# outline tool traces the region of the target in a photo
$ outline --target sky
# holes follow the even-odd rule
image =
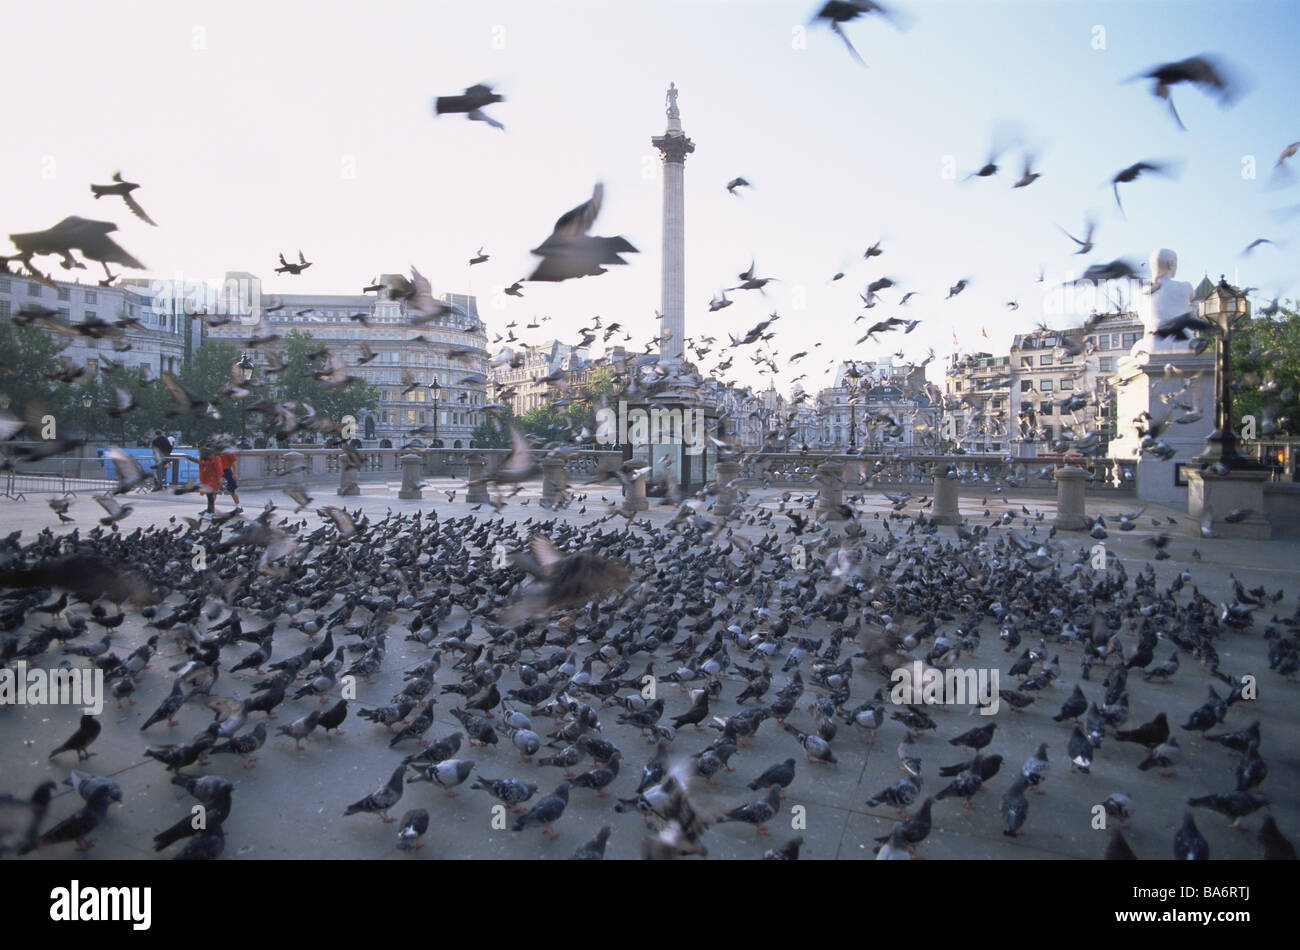
[[[953,351],[1007,353],[1014,333],[1080,323],[1095,300],[1060,288],[1088,265],[1122,257],[1139,264],[1158,246],[1178,252],[1180,280],[1225,274],[1265,296],[1299,297],[1300,167],[1280,181],[1273,168],[1281,149],[1300,138],[1300,66],[1294,54],[1300,5],[1289,0],[1087,0],[897,0],[899,27],[871,15],[843,27],[867,65],[855,62],[839,38],[812,18],[821,4],[783,0],[478,2],[57,2],[0,7],[9,118],[0,132],[0,235],[47,228],[69,214],[117,222],[119,242],[155,277],[216,280],[232,269],[261,275],[265,292],[356,293],[378,273],[420,269],[440,292],[475,293],[491,339],[514,320],[523,341],[575,340],[594,315],[624,324],[638,350],[658,331],[662,195],[659,158],[649,139],[665,130],[665,89],[676,82],[683,128],[697,145],[685,168],[687,335],[737,336],[775,311],[776,388],[828,386],[836,361],[902,354],[917,363],[933,348],[932,380]],[[499,291],[530,272],[557,216],[586,200],[601,181],[606,201],[592,233],[625,236],[640,252],[606,274],[553,284],[526,283],[522,300]],[[1188,131],[1180,130],[1147,81],[1124,82],[1158,64],[1205,53],[1227,65],[1241,94],[1227,108],[1196,87],[1176,85],[1172,96]],[[432,112],[432,99],[486,81],[507,98],[488,110],[506,129]],[[119,170],[143,186],[134,194],[159,227],[136,220],[117,198],[93,199],[88,186]],[[1117,211],[1108,181],[1121,167],[1147,160],[1174,163],[1177,177],[1146,177],[1120,188],[1126,216]],[[709,314],[710,298],[755,260],[768,292],[733,292],[731,308]],[[894,315],[923,321],[914,331],[856,344],[869,322]],[[1080,235],[1087,214],[1097,216],[1096,250],[1080,257],[1058,226]],[[728,375],[746,385],[768,386],[744,347]],[[314,265],[299,278],[272,274],[280,252],[293,259],[300,248]],[[869,281],[886,276],[897,284],[868,312],[858,297]],[[993,177],[962,180],[988,160],[996,139],[1008,143]],[[1013,190],[1027,150],[1042,178]],[[754,185],[730,196],[724,185],[738,175]],[[879,239],[885,254],[864,262],[863,251]],[[1276,241],[1242,257],[1245,245],[1260,237]],[[948,287],[965,277],[968,289],[946,301]],[[532,317],[551,316],[539,331],[522,331]],[[481,245],[490,262],[467,265]]]

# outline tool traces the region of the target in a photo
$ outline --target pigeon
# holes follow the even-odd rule
[[[485,122],[493,127],[504,131],[505,126],[482,111],[484,107],[504,101],[504,96],[494,92],[491,86],[480,83],[466,88],[462,95],[437,97],[434,103],[434,111],[436,115],[449,114],[465,114],[468,120]]]
[[[0,793],[0,857],[7,857],[16,853],[26,853],[34,849],[38,841],[38,829],[48,810],[49,804],[57,787],[53,781],[45,781],[38,786],[28,801]]]
[[[1232,818],[1231,826],[1236,828],[1241,818],[1269,804],[1268,799],[1256,792],[1244,792],[1234,791],[1226,794],[1213,794],[1187,799],[1188,805],[1195,807],[1207,807],[1227,817]]]
[[[611,826],[606,825],[601,827],[594,838],[580,847],[570,856],[569,860],[576,860],[593,861],[603,859],[606,845],[612,831]]]
[[[1136,855],[1127,843],[1118,827],[1113,830],[1104,856],[1104,860],[1138,860]]]
[[[778,788],[772,787],[765,799],[745,804],[732,809],[718,819],[718,823],[735,822],[745,822],[755,825],[759,835],[767,835],[766,822],[772,819],[779,810],[780,793]]]
[[[1121,183],[1129,183],[1135,181],[1145,172],[1150,172],[1156,174],[1169,174],[1172,170],[1168,164],[1148,161],[1142,161],[1129,166],[1116,173],[1111,180],[1114,195],[1118,209],[1123,215],[1124,211],[1117,187]]]
[[[1049,765],[1047,743],[1041,743],[1034,755],[1027,759],[1022,768],[1022,775],[1029,786],[1035,788],[1045,780]]]
[[[429,825],[429,814],[425,808],[408,810],[400,820],[397,836],[397,847],[404,851],[417,850],[424,845],[418,840],[427,832]]]
[[[1001,812],[1006,824],[1003,834],[1012,837],[1017,836],[1027,817],[1028,802],[1024,794],[1027,783],[1022,775],[1016,779],[1012,786],[1004,795],[1001,802]]]
[[[518,811],[523,811],[517,807],[530,799],[538,789],[537,784],[513,779],[500,779],[496,780],[481,778],[470,785],[471,789],[482,789],[506,804],[514,808]]]
[[[156,227],[157,225],[145,212],[130,193],[141,186],[137,183],[126,181],[119,170],[112,175],[113,185],[89,185],[95,199],[107,196],[118,196],[122,198],[130,211],[145,222]]]
[[[909,851],[904,835],[904,825],[902,821],[895,821],[888,841],[876,851],[876,860],[910,860],[913,856]]]
[[[533,824],[541,825],[545,834],[552,838],[558,837],[550,828],[562,816],[568,804],[569,792],[572,783],[564,781],[556,788],[555,792],[542,798],[526,813],[520,816],[513,826],[515,832],[521,831]]]
[[[1169,738],[1170,732],[1165,712],[1161,712],[1151,721],[1131,730],[1116,731],[1115,737],[1118,741],[1127,742],[1133,742],[1154,748]]]
[[[207,821],[204,828],[189,838],[185,845],[172,859],[177,861],[216,860],[223,853],[225,845],[224,824],[219,821]]]
[[[1161,64],[1138,76],[1132,77],[1128,81],[1145,78],[1154,80],[1152,94],[1156,97],[1165,100],[1176,123],[1181,130],[1187,131],[1175,107],[1171,96],[1170,87],[1176,84],[1185,82],[1193,84],[1219,99],[1221,103],[1226,105],[1235,99],[1239,93],[1236,84],[1230,80],[1223,65],[1204,55],[1190,57],[1180,61]]]
[[[1089,774],[1091,768],[1093,755],[1093,746],[1076,723],[1068,741],[1067,750],[1071,764],[1071,771],[1077,770],[1084,774]]]
[[[348,806],[344,813],[345,816],[362,812],[379,813],[381,821],[388,823],[395,821],[386,814],[401,798],[403,793],[403,780],[407,765],[401,764],[395,769],[386,785],[379,788],[364,798]]]
[[[755,780],[748,784],[749,790],[757,790],[761,788],[788,788],[795,778],[796,762],[795,758],[787,758],[784,762],[773,765],[767,769]]]
[[[39,837],[39,842],[42,846],[76,840],[78,850],[85,851],[94,843],[90,835],[104,820],[112,800],[111,790],[107,788],[99,788],[83,807],[72,815],[56,824]]]
[[[1062,706],[1060,712],[1051,718],[1056,722],[1061,722],[1067,719],[1077,719],[1087,711],[1089,703],[1077,683],[1071,695]]]
[[[1179,860],[1209,860],[1209,845],[1197,829],[1192,814],[1189,810],[1185,815],[1182,825],[1175,836],[1173,849],[1175,858]]]
[[[1246,729],[1230,733],[1222,733],[1215,735],[1204,735],[1205,740],[1217,743],[1240,753],[1244,753],[1250,748],[1252,743],[1257,746],[1260,741],[1260,721],[1255,719]]]
[[[1123,821],[1131,816],[1133,810],[1131,796],[1124,793],[1114,793],[1101,803],[1108,816],[1121,819],[1121,827],[1126,827]]]
[[[426,780],[441,786],[449,797],[456,797],[456,793],[450,790],[466,782],[476,763],[469,760],[449,758],[435,763],[413,762],[409,764]],[[412,782],[419,781],[413,778]]]
[[[737,177],[730,180],[726,185],[726,190],[733,196],[738,194],[737,189],[743,187],[753,187],[744,177]]]
[[[240,755],[244,757],[244,768],[253,768],[258,757],[254,754],[264,745],[267,735],[266,722],[259,722],[253,730],[242,735],[238,735],[224,742],[213,746],[211,750],[213,754],[227,753]]]
[[[278,727],[278,734],[295,738],[296,747],[300,752],[302,740],[308,738],[311,732],[317,727],[322,714],[320,710],[313,710],[308,714],[296,720],[289,724]]]
[[[867,800],[866,804],[870,807],[875,807],[887,803],[902,812],[918,797],[922,780],[920,776],[911,776],[903,779],[884,789]]]
[[[606,266],[627,264],[620,255],[627,253],[636,253],[637,249],[623,237],[595,237],[588,234],[600,212],[603,201],[603,184],[597,182],[588,201],[567,212],[557,220],[550,236],[530,253],[543,258],[527,280],[554,282],[606,273]]]
[[[993,734],[996,728],[996,723],[991,722],[983,726],[973,729],[949,740],[949,744],[956,746],[965,746],[977,751],[986,747],[992,740]]]
[[[96,753],[86,751],[88,747],[99,736],[102,730],[102,724],[95,716],[88,714],[82,714],[78,728],[68,739],[49,754],[48,758],[52,758],[56,755],[66,751],[76,751],[79,761],[83,761]]]
[[[71,252],[78,249],[86,258],[101,262],[107,276],[112,276],[107,265],[111,263],[142,271],[146,267],[107,236],[118,229],[116,224],[70,216],[46,231],[10,234],[9,238],[20,253],[15,256],[31,269],[31,258],[35,256],[59,254],[66,269],[76,264]]]
[[[1260,844],[1263,856],[1267,860],[1296,860],[1297,855],[1295,846],[1282,835],[1273,816],[1267,815],[1257,834],[1257,840]]]

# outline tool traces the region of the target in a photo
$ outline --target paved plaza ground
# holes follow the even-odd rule
[[[464,784],[453,799],[431,784],[409,784],[393,815],[426,806],[432,819],[423,850],[398,852],[394,827],[366,814],[343,818],[343,809],[384,783],[400,755],[419,750],[412,741],[390,750],[387,731],[355,715],[359,706],[383,704],[403,686],[402,673],[428,656],[425,646],[402,640],[407,617],[399,610],[382,668],[370,686],[361,682],[341,737],[314,734],[299,752],[289,737],[269,737],[255,769],[244,769],[236,756],[214,756],[202,771],[234,782],[234,809],[226,825],[226,858],[392,858],[404,860],[467,858],[563,858],[609,823],[608,858],[639,857],[644,830],[640,815],[613,813],[615,798],[630,797],[655,746],[633,728],[616,724],[617,707],[601,710],[602,733],[623,751],[625,763],[607,798],[577,787],[551,841],[535,828],[519,833],[491,828],[493,798]],[[956,798],[934,803],[934,829],[919,851],[926,859],[1100,858],[1109,833],[1092,829],[1093,807],[1114,792],[1128,792],[1136,806],[1124,835],[1139,858],[1168,858],[1189,796],[1232,791],[1235,754],[1178,728],[1215,682],[1185,654],[1169,684],[1148,684],[1132,674],[1130,729],[1165,710],[1186,755],[1174,778],[1137,770],[1143,749],[1107,738],[1088,776],[1067,771],[1070,724],[1051,721],[1070,689],[1047,688],[1023,714],[1003,703],[991,752],[1003,753],[1006,762],[967,812]],[[1112,531],[1106,544],[1133,577],[1150,562],[1162,590],[1180,574],[1218,604],[1232,599],[1231,579],[1286,594],[1281,603],[1257,610],[1254,627],[1217,640],[1222,671],[1258,677],[1258,699],[1233,705],[1219,731],[1239,729],[1260,719],[1269,774],[1261,788],[1284,835],[1300,842],[1300,741],[1294,728],[1300,699],[1296,684],[1269,671],[1263,631],[1271,615],[1290,616],[1300,592],[1300,543],[1198,539],[1185,513],[1149,508],[1134,532]],[[769,766],[794,755],[798,772],[767,839],[746,823],[718,824],[705,836],[710,858],[753,858],[799,834],[805,859],[872,858],[873,838],[891,831],[894,808],[866,806],[867,798],[901,778],[897,749],[904,727],[888,718],[871,745],[845,723],[832,743],[839,765],[808,764],[794,739],[774,723],[766,723],[699,798],[732,806],[763,797],[745,786]],[[186,814],[194,802],[144,750],[145,746],[188,740],[211,719],[200,699],[181,709],[176,729],[162,723],[141,734],[138,726],[169,690],[179,651],[165,640],[128,708],[105,705],[103,733],[86,768],[116,778],[125,797],[95,834],[97,845],[83,857],[68,844],[42,849],[25,860],[171,857],[179,845],[155,855],[150,838]],[[46,757],[76,727],[76,708],[0,707],[0,791],[25,796],[44,778],[61,782],[76,763],[73,754]],[[392,513],[435,512],[442,520],[469,514],[461,480],[429,480],[422,500],[399,500],[394,485],[362,484],[363,496],[339,500],[330,486],[312,486],[317,503],[359,508],[373,521]],[[1052,766],[1041,796],[1031,795],[1023,836],[1004,837],[998,802],[1038,743],[1047,742]],[[962,496],[961,511],[971,524],[988,524],[1011,510],[1018,530],[1045,538],[1055,508],[1050,498]],[[970,757],[946,738],[989,720],[954,707],[933,711],[940,729],[921,738],[925,796],[943,787],[938,768]],[[544,795],[563,779],[560,770],[522,761],[506,738],[487,750],[462,746],[459,756],[475,760],[474,776],[512,776],[538,782]],[[1266,812],[1252,814],[1234,831],[1223,816],[1199,807],[1194,816],[1214,858],[1254,858],[1260,853],[1254,836]],[[120,524],[123,531],[200,513],[197,496],[130,495],[134,511]],[[0,502],[0,525],[29,539],[54,521],[44,496]],[[998,668],[1003,689],[1016,685],[1006,672],[1018,654],[1005,652],[990,618],[977,653],[962,665]],[[554,517],[538,508],[539,486],[533,484],[500,511],[508,521]],[[1168,561],[1151,561],[1152,517],[1176,519]],[[213,695],[249,697],[255,673],[223,670]],[[114,648],[122,657],[149,634],[134,613],[114,634]],[[431,739],[462,729],[449,712],[458,696],[439,696]],[[276,657],[288,656],[308,644],[307,636],[280,623],[276,633]],[[66,817],[82,805],[76,793],[61,784],[45,824]],[[70,511],[85,533],[102,513],[88,494],[75,498]],[[689,756],[719,735],[684,728],[672,750]],[[606,511],[595,490],[580,515],[578,503],[560,513],[569,522],[593,522]],[[891,512],[888,500],[869,492],[861,519],[872,529]],[[292,507],[280,493],[247,491],[240,496],[250,516],[271,499],[287,511]],[[667,719],[688,709],[690,699],[671,684],[660,683]],[[287,722],[320,704],[311,697],[284,702],[271,726]],[[652,505],[633,530],[660,532],[674,511]],[[731,677],[713,711],[720,716],[735,712],[742,679]],[[812,721],[806,709],[819,690],[811,686],[789,720],[807,731]],[[1078,681],[1078,649],[1060,651],[1065,683]],[[878,680],[859,672],[850,707],[869,697]],[[1110,515],[1139,506],[1128,502],[1098,504],[1089,499],[1089,513]],[[1086,686],[1090,699],[1100,699],[1106,668],[1098,664]],[[1057,536],[1071,554],[1094,543],[1084,534]],[[447,653],[432,695],[454,678]],[[749,498],[774,507],[779,491],[758,489]],[[773,694],[791,675],[777,672],[785,653],[773,661]],[[758,539],[765,529],[737,520],[736,530]],[[459,607],[443,625],[445,632],[464,623]],[[805,812],[804,828],[791,828],[795,805]],[[825,636],[831,628],[818,619],[807,633]],[[552,719],[534,719],[537,732],[550,732]],[[939,537],[955,541],[956,528],[943,527]],[[662,650],[655,669],[672,668]],[[1162,641],[1157,658],[1166,658],[1172,646]],[[602,493],[617,501],[617,486]],[[460,489],[453,503],[443,492]],[[1032,513],[1023,527],[1022,505]]]

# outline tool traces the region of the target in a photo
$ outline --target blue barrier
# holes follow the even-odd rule
[[[197,458],[198,450],[192,447],[178,446],[173,449],[172,458],[168,463],[166,477],[169,485],[178,481],[182,483],[191,480],[198,481],[198,464],[192,459]],[[138,462],[147,474],[152,474],[155,462],[153,451],[149,448],[124,448],[123,451]],[[112,461],[99,450],[108,478],[116,479],[115,467]],[[180,458],[181,454],[190,457]]]

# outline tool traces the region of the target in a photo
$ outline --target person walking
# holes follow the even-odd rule
[[[173,449],[173,444],[164,434],[161,429],[154,429],[154,438],[151,444],[155,462],[153,467],[155,483],[154,491],[162,491],[166,485],[166,471]]]
[[[217,494],[222,491],[223,481],[223,473],[234,464],[235,456],[228,452],[218,452],[215,446],[207,441],[199,444],[199,473],[200,491],[206,496],[207,502],[206,516],[210,518],[215,514],[215,503]],[[236,505],[238,500],[236,495]]]
[[[234,453],[226,452],[219,456],[222,461],[222,477],[225,488],[231,494],[237,510],[241,507],[237,491],[236,471],[237,457]]]

